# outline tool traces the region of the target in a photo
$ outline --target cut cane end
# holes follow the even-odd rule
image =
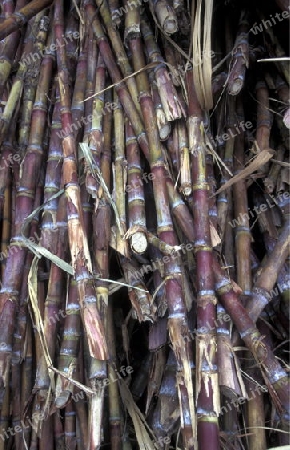
[[[136,232],[131,238],[131,247],[133,251],[139,254],[141,254],[145,252],[147,248],[147,240],[143,232]]]
[[[167,20],[164,24],[164,32],[168,34],[173,34],[177,32],[178,30],[178,25],[176,21],[177,20],[172,19],[171,20]]]
[[[171,126],[168,124],[166,124],[159,128],[159,136],[161,141],[163,141],[167,140],[170,134],[171,130]]]
[[[186,187],[182,187],[182,192],[184,196],[190,196],[192,194],[192,190],[191,186],[184,186]]]
[[[238,79],[229,87],[228,91],[230,95],[235,96],[239,94],[243,86],[243,81]]]
[[[60,395],[55,399],[55,404],[56,408],[60,408],[58,409],[65,407],[69,400],[71,392],[67,390],[63,390]]]

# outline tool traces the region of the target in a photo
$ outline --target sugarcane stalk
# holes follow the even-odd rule
[[[9,77],[11,70],[15,57],[20,38],[20,34],[18,30],[8,36],[4,41],[1,47],[1,55],[0,62],[1,66],[0,77],[0,98],[2,97],[3,91],[5,87],[6,82]],[[3,6],[3,10],[7,18],[12,14],[14,10],[14,6],[12,1],[10,2],[5,2]],[[26,0],[18,0],[15,6],[15,12],[19,11],[26,3]]]
[[[251,276],[251,265],[249,256],[250,252],[252,238],[250,230],[249,217],[247,213],[248,211],[247,193],[245,180],[241,180],[233,185],[233,203],[235,216],[240,218],[240,223],[235,229],[236,268],[238,284],[242,289],[244,295],[249,295],[251,292],[252,285]],[[245,160],[244,155],[244,133],[242,132],[235,138],[234,167],[234,175],[238,174],[244,167]],[[243,120],[243,112],[240,103],[238,106],[239,120]]]
[[[29,4],[25,6],[18,11],[14,13],[8,18],[0,24],[0,41],[10,34],[15,31],[20,27],[24,26],[32,17],[52,4],[52,0],[32,0]]]
[[[26,328],[25,339],[26,346],[25,351],[25,356],[22,364],[21,371],[21,400],[20,398],[21,406],[21,418],[23,419],[24,412],[30,398],[33,385],[32,372],[33,374],[33,354],[32,350],[33,338],[32,340],[33,333],[30,319],[28,316],[28,323]],[[23,437],[27,443],[30,441],[31,431],[31,425],[23,430]],[[24,444],[22,449],[20,450],[24,450]]]
[[[108,3],[112,19],[113,25],[113,26],[118,27],[121,25],[121,9],[120,5],[119,0],[108,0]]]
[[[99,9],[100,14],[103,20],[109,37],[116,56],[116,59],[121,70],[123,77],[128,77],[126,83],[129,92],[136,108],[140,114],[140,106],[138,100],[138,95],[135,78],[129,76],[133,73],[119,33],[117,29],[113,25],[112,19],[108,5],[107,0],[96,0],[96,3]]]
[[[7,435],[9,438],[9,435],[6,430],[8,429],[9,423],[10,409],[11,407],[10,402],[10,398],[11,398],[9,389],[5,390],[4,398],[1,398],[1,403],[0,422],[0,426],[1,436],[4,436],[7,440]],[[1,438],[0,443],[0,449],[2,450],[6,450],[6,448],[5,439]],[[7,375],[8,377],[8,372]],[[6,432],[6,437],[5,435]]]
[[[198,338],[196,343],[197,361],[196,372],[197,376],[196,385],[197,407],[197,433],[199,445],[203,448],[208,445],[212,449],[219,449],[219,431],[218,426],[219,404],[219,391],[218,387],[216,326],[214,321],[216,317],[216,299],[214,291],[214,281],[212,269],[212,249],[209,218],[209,187],[206,175],[205,148],[202,117],[202,112],[195,91],[192,72],[188,71],[186,75],[187,88],[189,103],[188,134],[189,138],[189,148],[192,155],[192,177],[194,229],[195,239],[194,243],[196,260],[196,268],[198,276],[197,283],[198,294],[197,299],[197,320]],[[210,442],[206,443],[206,436],[210,436]],[[204,326],[207,331],[203,332]]]
[[[221,439],[222,444],[221,444],[223,448],[233,448],[236,450],[242,450],[244,447],[242,440],[241,433],[238,420],[238,415],[239,415],[238,411],[234,408],[232,409],[230,406],[230,410],[225,406],[226,410],[222,417],[222,423],[224,432],[226,436]],[[225,443],[222,442],[225,441]],[[228,401],[227,404],[228,406]]]
[[[118,252],[128,257],[128,244],[124,237],[127,231],[126,216],[126,206],[125,189],[127,173],[125,162],[125,124],[123,110],[121,105],[116,95],[114,95],[115,103],[117,106],[114,111],[114,129],[115,151],[115,162],[113,166],[114,184],[114,194],[116,206],[119,217],[119,226],[116,231],[116,248]]]
[[[68,374],[73,378],[75,373],[79,349],[80,333],[80,310],[76,283],[72,278],[69,282],[68,298],[65,311],[65,315],[63,337],[59,353],[58,363],[57,366],[60,371]],[[58,375],[56,382],[55,395],[55,404],[58,408],[62,408],[67,405],[74,388],[70,381]]]
[[[161,27],[166,34],[170,35],[176,33],[178,30],[178,22],[176,12],[174,8],[165,0],[152,0],[151,4],[154,11],[156,15]]]
[[[41,68],[41,82],[37,91],[36,98],[32,114],[31,129],[27,151],[24,159],[22,163],[22,169],[17,192],[16,205],[15,228],[14,237],[12,238],[4,274],[3,284],[0,293],[1,334],[2,342],[6,342],[7,346],[1,350],[1,389],[3,389],[3,369],[5,372],[7,363],[9,364],[9,356],[11,349],[15,310],[19,300],[19,295],[22,281],[21,270],[24,264],[27,250],[22,244],[22,227],[28,215],[32,212],[36,187],[39,177],[44,151],[44,145],[43,140],[46,122],[47,108],[47,98],[45,94],[49,88],[51,81],[51,65],[45,61]]]
[[[182,62],[181,56],[180,54],[175,52],[174,48],[172,46],[167,40],[165,37],[163,40],[163,45],[165,57],[165,59],[170,69],[170,71],[172,75],[172,81],[175,86],[181,86],[180,77],[183,73],[183,68],[181,64]]]
[[[146,47],[148,58],[151,63],[156,63],[157,67],[154,71],[155,77],[161,100],[161,101],[166,118],[169,122],[185,116],[185,112],[181,103],[179,100],[178,95],[172,81],[169,73],[165,65],[159,49],[156,42],[152,31],[145,18],[141,18],[141,31]]]
[[[122,450],[122,438],[121,419],[122,415],[121,410],[118,383],[110,383],[108,387],[109,403],[109,416],[110,436],[111,446],[112,450]],[[114,367],[117,367],[116,362],[116,345],[114,328],[113,319],[113,312],[112,301],[109,301],[108,308],[108,343],[110,350],[111,362],[108,366],[108,374],[109,378],[114,377],[115,373]]]
[[[165,146],[166,144],[166,149],[169,156],[170,157],[169,162],[171,170],[176,178],[177,178],[180,171],[180,161],[178,149],[178,143],[179,145],[178,138],[177,128],[176,125],[173,129],[173,131],[167,140]]]
[[[80,450],[86,450],[88,447],[88,415],[86,406],[86,398],[83,392],[79,392],[79,397],[77,397],[77,392],[73,398],[73,401],[75,398],[75,405],[77,417],[77,425],[78,435],[80,443]],[[83,349],[83,338],[80,341],[80,348],[78,358],[77,369],[75,379],[83,384],[84,384],[84,372]]]
[[[279,42],[277,37],[273,32],[272,28],[270,27],[265,27],[265,29],[269,37],[271,42],[266,42],[266,47],[268,51],[270,58],[280,58],[282,59],[278,61],[274,61],[275,66],[277,67],[278,71],[282,73],[284,77],[288,84],[289,85],[290,83],[290,79],[287,61],[283,59],[287,57],[285,51]],[[261,19],[265,19],[265,16],[263,14],[259,14]]]
[[[236,287],[226,275],[215,257],[214,257],[212,266],[215,278],[215,287],[222,304],[232,319],[245,343],[259,364],[264,378],[269,390],[270,394],[278,408],[282,405],[282,408],[287,411],[289,407],[285,401],[289,387],[286,372],[281,366],[268,346],[263,341],[263,339],[246,310],[239,300],[239,293],[237,293]],[[167,180],[167,184],[172,212],[185,236],[192,242],[194,239],[194,231],[192,223],[192,218],[186,206],[178,194],[173,188],[170,180]]]
[[[142,172],[140,162],[140,150],[131,125],[128,119],[125,120],[126,140],[126,155],[128,167],[127,168],[127,183],[126,190],[128,194],[128,225],[130,233],[130,244],[133,251],[137,253],[144,253],[147,247],[147,239],[144,230],[146,229],[145,206],[144,188],[142,178]],[[137,226],[140,229],[136,229]]]
[[[95,93],[96,79],[96,71],[98,59],[98,50],[97,45],[96,38],[91,27],[88,21],[89,34],[88,32],[88,52],[87,61],[91,63],[87,63],[87,71],[86,82],[85,99],[87,99],[84,104],[84,108],[85,116],[88,117],[92,114],[93,110],[93,94]],[[90,120],[85,121],[84,131],[83,142],[89,143],[89,138],[92,128],[92,120],[102,120],[98,115],[93,115]],[[102,101],[103,97],[101,93],[100,96],[96,100]],[[101,76],[99,83],[103,83],[103,77]],[[83,157],[81,155],[81,151],[79,151],[79,159]]]
[[[161,448],[166,448],[165,445],[164,438],[167,438],[167,443],[169,443],[171,439],[170,438],[178,426],[177,422],[178,400],[178,392],[176,384],[176,369],[177,369],[175,356],[172,350],[169,353],[165,368],[156,406],[152,415],[152,428]],[[169,396],[170,402],[168,399]]]
[[[258,150],[259,152],[270,147],[270,141],[269,143],[272,121],[272,116],[269,107],[269,92],[265,82],[263,81],[258,82],[256,87],[257,105],[257,126],[256,137]],[[264,174],[268,172],[269,162],[262,167],[258,168]]]
[[[141,148],[145,155],[149,156],[148,144],[142,122],[140,116],[130,95],[126,87],[122,81],[122,76],[114,60],[113,54],[99,21],[95,14],[95,9],[89,0],[87,0],[85,6],[88,19],[88,22],[93,29],[101,53],[111,78],[116,85],[115,88],[125,112],[129,119],[133,127],[137,139]]]
[[[147,385],[149,381],[149,377],[150,367],[152,359],[152,353],[148,352],[142,360],[141,364],[139,368],[139,369],[135,375],[134,380],[131,385],[131,392],[133,397],[136,402],[139,401],[147,387]]]
[[[4,222],[3,223],[3,229],[2,231],[3,237],[1,245],[5,247],[1,250],[5,251],[9,241],[5,242],[6,241],[5,230],[7,234],[5,215],[7,219],[10,214],[11,216],[11,211],[6,211],[12,203],[8,203],[4,200],[6,199],[8,194],[7,189],[9,185],[12,189],[13,174],[12,176],[11,166],[14,166],[14,170],[16,173],[16,161],[20,162],[20,156],[15,153],[15,149],[13,145],[13,138],[15,131],[16,127],[16,123],[12,122],[9,128],[8,136],[7,140],[3,142],[1,151],[0,174],[0,216]]]
[[[245,180],[241,180],[234,184],[233,189],[233,197],[235,216],[241,218],[239,226],[235,228],[235,240],[237,283],[241,287],[244,299],[248,298],[252,290],[252,285],[251,262],[248,256],[250,254],[252,237],[250,230],[249,217],[247,214],[248,209],[247,192]],[[247,403],[247,427],[256,429],[255,432],[248,437],[248,442],[249,450],[266,450],[266,439],[264,427],[265,426],[264,403],[264,397],[261,395],[256,398],[250,398]],[[235,142],[234,161],[234,173],[237,174],[244,168],[245,161],[244,154],[244,134],[242,131],[236,138]],[[253,358],[247,351],[246,356],[245,369],[252,378],[256,375],[257,368],[253,368],[254,362]],[[237,110],[239,121],[244,120],[244,115],[243,108],[240,101],[237,102]],[[245,381],[249,392],[253,383]]]
[[[31,54],[32,62],[30,59],[29,54],[25,61],[27,68],[25,75],[23,89],[23,95],[22,110],[19,134],[19,138],[18,140],[21,154],[24,155],[28,144],[30,125],[32,111],[39,79],[40,67],[42,59],[41,55],[45,45],[49,27],[50,19],[47,15],[40,19],[39,28],[40,32],[42,32],[33,46]],[[44,59],[50,61],[47,63],[51,64],[51,60],[54,56],[54,52],[49,51],[53,42],[52,32],[50,29],[48,37],[48,49],[46,53],[43,57]],[[34,61],[34,59],[35,54],[38,60]]]
[[[76,413],[74,409],[74,406],[71,402],[66,406],[65,411],[65,424],[64,428],[65,442],[65,448],[69,448],[71,450],[76,450]]]
[[[151,361],[150,369],[149,374],[150,383],[148,384],[145,413],[146,412],[148,413],[153,397],[158,394],[160,389],[166,362],[166,348],[167,347],[163,346],[153,353],[153,357]]]
[[[59,47],[57,53],[57,59],[59,83],[62,110],[61,115],[62,127],[65,132],[65,136],[62,143],[64,156],[63,169],[63,181],[67,198],[68,229],[69,241],[73,267],[78,287],[82,319],[87,332],[88,343],[91,355],[99,359],[107,359],[107,348],[103,326],[96,305],[96,299],[92,282],[93,280],[91,273],[91,260],[88,247],[87,238],[84,230],[79,188],[76,165],[76,141],[70,132],[66,131],[71,129],[72,120],[70,106],[70,91],[68,81],[68,73],[66,67],[66,55],[64,47]],[[57,1],[55,5],[54,19],[55,27],[55,35],[59,42],[63,43],[63,8],[61,2]]]
[[[93,162],[96,167],[100,167],[101,156],[103,149],[103,117],[102,112],[105,101],[103,92],[93,99],[92,105],[92,120],[90,130],[87,126],[86,133],[90,131],[88,139]],[[101,91],[104,89],[105,83],[106,72],[102,57],[99,53],[95,74],[95,92]],[[101,187],[95,175],[88,166],[86,169],[86,183],[87,191],[91,194],[93,198],[97,199],[98,195],[98,189]],[[87,106],[89,109],[89,104]]]
[[[53,430],[55,438],[57,450],[60,449],[60,450],[65,448],[64,443],[65,445],[65,441],[63,425],[60,415],[54,414],[54,430]]]
[[[272,165],[265,179],[264,180],[264,185],[268,194],[273,194],[274,191],[277,185],[277,182],[279,174],[281,170],[281,166],[278,164],[272,164]],[[279,145],[276,150],[275,159],[279,161],[283,161],[283,157],[285,153],[285,149],[283,145]]]
[[[71,109],[72,115],[72,122],[78,125],[81,123],[85,109],[85,105],[84,101],[87,83],[88,67],[88,56],[89,34],[84,40],[83,44],[81,48],[77,63],[76,70],[76,81],[74,87],[72,101]],[[78,126],[74,133],[77,141],[79,140],[82,134],[82,130],[83,126]],[[71,69],[69,72],[71,73]]]
[[[188,137],[185,123],[181,120],[176,123],[177,128],[178,140],[178,150],[180,154],[180,186],[182,193],[186,196],[191,195],[192,191],[191,175],[190,164],[190,157]]]
[[[108,283],[102,279],[109,279],[109,258],[110,226],[110,204],[103,186],[105,185],[109,193],[111,188],[110,172],[111,162],[111,144],[112,122],[112,113],[108,112],[104,117],[102,126],[100,130],[103,135],[103,143],[101,148],[100,144],[98,150],[102,149],[102,155],[98,155],[99,161],[95,162],[100,169],[100,175],[102,178],[102,184],[100,184],[95,202],[95,212],[93,216],[93,236],[94,260],[94,273],[98,279],[96,283],[96,299],[101,318],[105,330],[107,333],[108,307]],[[104,361],[92,359],[90,365],[90,382],[92,387],[95,392],[90,400],[89,419],[89,425],[90,445],[92,450],[100,445],[102,436],[102,413],[104,405],[105,387],[98,387],[98,381],[107,377],[107,366]],[[100,57],[100,68],[104,74],[103,60]],[[111,100],[109,92],[106,99]],[[98,116],[97,121],[101,120]]]
[[[75,79],[77,66],[79,62],[79,58],[83,52],[83,43],[78,41],[77,35],[82,36],[82,30],[78,20],[78,14],[75,9],[77,5],[76,1],[70,4],[70,9],[68,13],[68,19],[65,30],[64,36],[65,40],[66,48],[67,61],[70,78],[71,85],[75,84]],[[72,105],[73,107],[73,100]]]
[[[245,343],[259,365],[270,394],[282,417],[288,409],[288,405],[285,401],[289,387],[289,383],[286,372],[281,365],[276,359],[273,353],[255,326],[247,311],[240,302],[232,284],[228,278],[224,274],[217,261],[213,259],[213,267],[216,283],[216,290],[223,305],[231,317]]]
[[[11,181],[9,180],[7,184],[7,188],[5,189],[4,198],[4,208],[2,221],[3,225],[2,224],[1,246],[1,255],[6,255],[8,251],[10,239],[11,237],[10,230],[11,232]],[[1,263],[1,279],[3,279],[5,264],[2,260]]]
[[[217,353],[219,377],[219,383],[222,395],[222,399],[228,399],[246,397],[246,393],[244,384],[239,373],[240,369],[237,362],[231,340],[231,332],[232,322],[225,321],[226,315],[226,311],[219,303],[217,306]],[[222,405],[220,410],[223,412]]]
[[[138,0],[132,1],[128,0],[127,0],[123,2],[127,11],[125,17],[124,41],[126,45],[128,44],[128,40],[140,36],[140,9],[137,4]]]
[[[2,143],[5,138],[14,112],[21,96],[24,85],[25,76],[28,70],[28,66],[26,62],[25,64],[20,64],[17,74],[12,87],[4,110],[0,120],[0,142]],[[47,30],[48,24],[46,16],[42,17],[40,16],[36,16],[33,28],[36,35],[34,45],[30,39],[25,46],[24,57],[31,50],[40,48],[43,49],[47,34]],[[37,69],[39,70],[40,64],[39,62]],[[21,60],[25,61],[24,58]],[[31,103],[31,108],[33,105]]]
[[[154,81],[155,77],[153,71],[150,71],[150,81],[153,101],[156,112],[157,124],[159,132],[160,140],[163,141],[167,139],[168,138],[171,131],[171,126],[169,122],[167,120],[162,105],[161,100],[157,86]]]
[[[230,96],[227,100],[228,110],[228,117],[227,121],[228,131],[231,136],[226,142],[223,161],[231,172],[233,169],[233,153],[235,141],[236,136],[234,132],[235,110],[235,97]],[[217,205],[218,209],[218,221],[221,238],[225,237],[229,207],[232,197],[231,187],[230,189],[225,190],[218,195]],[[224,170],[222,174],[221,185],[227,182],[230,176],[228,172]]]
[[[19,308],[16,315],[16,324],[13,339],[12,364],[12,383],[13,381],[13,375],[16,375],[16,381],[15,386],[12,387],[13,403],[13,410],[12,421],[16,421],[14,426],[18,425],[24,414],[25,406],[24,399],[27,394],[27,387],[33,387],[32,382],[33,375],[32,370],[29,372],[30,381],[27,386],[27,380],[23,380],[22,365],[27,356],[28,362],[28,366],[31,369],[31,355],[26,355],[26,348],[30,345],[27,341],[27,328],[30,323],[28,319],[28,288],[27,281],[33,258],[33,253],[27,253],[25,263],[23,270],[23,281],[19,298]],[[44,180],[44,176],[41,176],[37,188],[35,197],[34,208],[35,210],[41,204]],[[36,235],[39,227],[39,216],[35,216],[31,226],[30,234],[34,236]],[[21,448],[23,440],[18,438],[17,445]],[[18,386],[24,387],[24,396]],[[28,401],[31,391],[30,390],[25,400]],[[31,327],[29,327],[30,336],[29,337],[31,341]],[[27,434],[29,436],[29,430]]]
[[[249,25],[246,12],[242,11],[241,15],[236,39],[232,53],[232,58],[231,63],[229,69],[230,71],[227,86],[228,93],[231,95],[235,95],[239,94],[243,87],[245,82],[245,76],[246,70],[249,66],[249,44],[248,40],[249,30]]]
[[[282,268],[289,254],[289,245],[290,241],[289,234],[289,220],[287,216],[287,220],[281,231],[276,244],[272,251],[268,256],[266,262],[260,271],[252,291],[252,295],[247,304],[247,311],[252,320],[256,322],[261,313],[265,307],[272,299],[270,292],[273,288],[277,280],[278,275]]]
[[[57,79],[56,78],[54,84],[56,88],[51,130],[46,170],[46,174],[44,190],[44,203],[41,226],[41,234],[40,245],[51,251],[52,253],[56,254],[57,248],[56,249],[57,242],[56,235],[58,226],[62,227],[62,220],[65,222],[65,217],[58,223],[56,218],[60,200],[59,196],[50,201],[48,200],[58,192],[61,188],[61,179],[63,159],[61,144],[61,140],[58,134],[61,129],[60,112],[60,99]]]
[[[147,321],[154,322],[155,318],[156,311],[156,307],[154,304],[153,299],[151,295],[146,288],[146,286],[142,276],[147,271],[146,267],[142,270],[139,265],[139,271],[136,265],[132,264],[130,260],[121,257],[121,262],[124,275],[125,281],[130,287],[128,290],[128,295],[132,305],[132,317],[136,319],[140,322]]]

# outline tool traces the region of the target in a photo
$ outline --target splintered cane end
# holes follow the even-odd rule
[[[131,246],[132,250],[136,253],[141,254],[145,252],[147,247],[147,240],[145,234],[141,232],[136,232],[131,238]]]

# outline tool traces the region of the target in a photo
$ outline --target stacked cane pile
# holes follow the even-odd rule
[[[266,2],[203,0],[123,0],[2,0],[0,14],[0,147],[1,280],[0,301],[0,450],[89,450],[104,449],[265,450],[271,448],[289,448],[289,395],[288,366],[289,294],[289,131],[290,125],[288,47],[289,5],[287,0]]]

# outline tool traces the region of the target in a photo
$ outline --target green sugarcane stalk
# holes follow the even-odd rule
[[[9,77],[11,70],[16,54],[17,48],[19,44],[20,36],[19,29],[6,38],[1,46],[0,67],[1,67],[0,74],[0,97],[2,97],[3,91],[6,83]],[[5,16],[9,17],[13,13],[14,9],[14,4],[12,0],[8,2],[4,2],[3,9]],[[26,0],[18,0],[15,7],[15,12],[19,11],[26,4]]]
[[[65,438],[65,447],[73,450],[76,450],[76,413],[74,407],[74,406],[71,402],[66,406],[65,411],[65,418],[64,416],[65,422],[64,430]]]
[[[16,164],[12,162],[16,160],[20,163],[20,155],[16,154],[15,150],[15,146],[13,144],[13,136],[15,135],[16,127],[16,121],[12,121],[9,128],[8,133],[7,139],[3,143],[1,149],[0,174],[0,216],[3,221],[3,224],[6,224],[5,220],[7,216],[11,214],[11,211],[4,211],[11,207],[10,203],[5,202],[5,197],[7,194],[7,188],[10,184],[11,187],[12,178],[11,167],[13,165],[16,170]],[[1,251],[3,251],[4,255],[7,253],[10,237],[11,227],[9,227],[9,235],[7,236],[4,235],[6,230],[6,226],[4,225],[2,229]],[[3,262],[1,261],[1,262],[3,266]]]
[[[150,1],[152,9],[153,8],[161,27],[167,35],[175,34],[178,30],[178,21],[175,9],[165,0],[154,0]]]
[[[234,125],[236,116],[235,107],[235,97],[229,96],[227,99],[228,112],[227,121],[227,128],[231,138],[226,141],[225,146],[224,156],[223,160],[225,164],[232,173],[233,169],[233,154],[235,141],[234,132]],[[218,194],[217,207],[218,205],[218,221],[221,238],[225,237],[229,207],[232,200],[232,190],[233,189],[229,188]],[[224,170],[222,173],[221,185],[225,184],[229,180],[230,176],[228,172]]]
[[[103,30],[100,22],[96,15],[96,11],[90,0],[85,0],[85,7],[88,19],[88,22],[92,28],[96,37],[99,48],[111,78],[116,85],[115,88],[125,112],[129,119],[134,129],[135,135],[142,150],[148,158],[149,154],[148,143],[140,116],[130,95],[124,83],[120,72],[114,60],[113,54]]]
[[[90,98],[84,102],[84,109],[85,117],[87,118],[91,116],[91,120],[87,120],[85,123],[83,136],[82,141],[87,144],[94,147],[95,143],[94,142],[90,143],[90,138],[92,130],[93,125],[93,121],[98,121],[93,127],[98,129],[99,124],[102,119],[101,115],[93,114],[92,115],[93,109],[94,98],[92,97],[95,91],[96,81],[96,71],[98,60],[98,51],[96,39],[94,35],[93,31],[91,27],[89,27],[88,38],[88,52],[87,61],[91,63],[87,63],[86,76],[85,99]],[[84,162],[83,160],[84,156],[80,147],[78,157],[81,163],[82,167]],[[101,101],[103,105],[103,97],[101,93],[96,100],[96,105],[98,105],[97,101]],[[103,83],[103,77],[101,76],[99,83]],[[84,170],[89,170],[89,168],[85,167]]]
[[[125,119],[126,141],[126,155],[128,167],[127,168],[127,187],[126,185],[128,208],[128,222],[131,250],[140,254],[145,252],[147,247],[147,240],[145,232],[146,228],[145,206],[144,187],[142,179],[142,171],[140,161],[140,150],[131,125],[128,119]]]
[[[134,38],[140,36],[140,9],[137,4],[138,0],[133,0],[132,2],[129,0],[125,0],[124,3],[125,7],[127,10],[125,17],[124,41],[127,47],[128,41],[129,39]]]
[[[13,114],[20,99],[23,91],[25,77],[28,70],[28,63],[20,64],[20,65],[12,87],[4,110],[0,120],[0,143],[2,143],[6,136]],[[47,34],[48,28],[48,22],[46,16],[42,17],[41,13],[35,18],[33,26],[33,30],[36,35],[35,40],[32,44],[32,39],[29,39],[25,46],[24,55],[21,61],[25,61],[25,56],[29,54],[33,49],[43,49]],[[32,99],[30,113],[33,106],[34,97]],[[37,69],[39,70],[40,62],[38,61]]]
[[[178,151],[180,155],[180,186],[181,190],[185,196],[191,195],[192,191],[191,173],[190,166],[190,157],[188,137],[186,128],[186,124],[181,120],[176,123],[177,128],[178,142]]]
[[[89,35],[87,35],[82,44],[81,48],[77,62],[76,71],[76,79],[73,92],[72,103],[71,107],[72,117],[72,122],[76,124],[81,124],[82,118],[84,114],[85,109],[85,105],[84,100],[86,91],[88,70],[88,55]],[[81,125],[74,130],[74,134],[77,141],[80,139],[83,130],[83,126]]]
[[[120,223],[118,228],[116,230],[116,248],[118,252],[128,257],[128,243],[124,238],[127,230],[126,217],[126,206],[125,187],[127,175],[127,168],[125,164],[125,121],[122,107],[116,94],[114,96],[116,107],[114,111],[114,130],[115,152],[115,161],[113,167],[114,188],[113,189],[115,201]]]
[[[265,82],[263,81],[259,81],[256,86],[257,106],[257,126],[256,135],[257,147],[259,152],[265,149],[270,149],[270,137],[272,121],[272,115],[269,108],[269,92]],[[268,173],[269,166],[269,162],[258,169],[264,174]]]
[[[118,30],[114,27],[108,4],[106,0],[96,0],[96,3],[99,9],[99,11],[104,23],[109,37],[116,56],[116,59],[122,73],[123,77],[129,77],[126,81],[127,87],[136,108],[140,115],[140,106],[138,100],[138,93],[135,78],[130,76],[133,72],[131,67],[126,53]]]
[[[236,261],[237,283],[241,287],[243,295],[245,299],[249,298],[252,290],[252,283],[251,262],[249,257],[251,250],[252,235],[250,231],[250,225],[247,213],[248,209],[247,192],[245,180],[241,180],[233,185],[233,199],[235,216],[241,218],[239,226],[235,228],[235,245]],[[266,450],[265,419],[263,394],[255,398],[249,398],[246,405],[247,411],[246,422],[249,429],[255,429],[255,433],[252,434],[247,438],[248,442],[249,450]],[[234,159],[234,173],[235,175],[242,171],[245,165],[244,148],[244,134],[242,131],[236,138],[235,142]],[[244,367],[246,371],[252,379],[256,379],[257,372],[252,355],[246,351]],[[244,113],[240,98],[238,99],[237,106],[237,112],[239,121],[244,120]],[[252,382],[247,379],[245,381],[248,392],[251,392]],[[260,382],[261,375],[257,380]]]
[[[101,156],[103,149],[103,141],[104,137],[103,132],[103,112],[105,101],[103,92],[93,99],[92,105],[92,120],[89,138],[89,146],[92,157],[93,163],[96,167],[100,167]],[[98,56],[95,74],[95,91],[98,92],[103,90],[105,86],[106,72],[102,56],[99,54]],[[100,184],[92,170],[87,166],[86,173],[86,187],[88,192],[96,199],[98,196],[98,191]]]
[[[112,19],[113,25],[113,26],[118,27],[121,25],[121,11],[120,4],[118,0],[108,0],[108,3]]]
[[[52,0],[32,0],[29,4],[25,6],[5,20],[0,25],[0,41],[10,34],[26,24],[28,21],[38,13],[46,8],[52,4]]]

